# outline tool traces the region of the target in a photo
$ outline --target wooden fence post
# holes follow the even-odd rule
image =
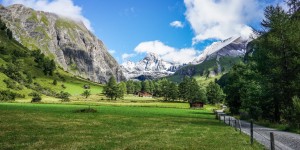
[[[237,120],[235,118],[235,126],[234,124],[235,127],[236,132],[237,130]]]
[[[253,120],[251,118],[250,126],[251,140],[251,145],[253,145]]]
[[[241,123],[239,119],[239,123],[240,135],[241,133]]]
[[[275,147],[274,136],[273,132],[270,132],[270,142],[271,146],[270,144],[271,148],[270,146],[271,150],[275,150]]]

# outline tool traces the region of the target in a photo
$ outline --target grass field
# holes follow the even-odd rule
[[[172,108],[144,107],[114,106],[91,106],[99,112],[93,113],[75,113],[74,111],[79,109],[86,108],[86,105],[42,104],[32,104],[28,103],[24,104],[16,103],[0,103],[0,141],[1,149],[262,149],[264,148],[256,143],[252,146],[249,143],[249,137],[236,131],[232,128],[221,123],[214,119],[214,115],[211,112],[212,107],[208,107],[204,109],[200,110]]]

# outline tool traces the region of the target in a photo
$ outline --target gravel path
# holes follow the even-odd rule
[[[300,135],[298,134],[291,133],[282,131],[278,131],[278,130],[261,126],[257,125],[254,124],[253,126],[254,134],[253,132],[254,139],[263,145],[268,149],[270,149],[270,132],[274,132],[275,145],[275,149],[278,150],[300,150]],[[245,121],[240,121],[241,127],[242,132],[250,136],[250,123]],[[234,123],[235,118],[230,116],[225,116],[225,119],[226,124],[229,124],[229,119],[231,120],[230,122],[231,126],[235,127],[235,121]],[[219,115],[224,115],[225,114],[221,112],[217,112]],[[222,116],[221,117],[221,119],[224,123],[224,117]],[[237,120],[237,126],[239,129],[239,125]]]

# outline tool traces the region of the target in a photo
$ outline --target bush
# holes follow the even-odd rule
[[[7,79],[4,79],[3,82],[5,82],[7,86],[7,88],[13,89],[16,90],[22,90],[23,88],[23,86],[17,84],[17,82]]]
[[[61,91],[58,95],[57,93],[57,98],[63,99],[61,100],[64,102],[69,102],[70,101],[69,96],[70,96],[72,95],[67,92],[65,92]]]
[[[52,84],[56,86],[57,84],[57,80],[56,79],[52,81],[54,82]]]
[[[0,101],[16,100],[14,99],[19,95],[15,93],[8,90],[4,90],[6,91],[0,91]]]
[[[40,102],[42,99],[40,94],[36,92],[33,92],[28,95],[33,97],[32,98],[31,102]]]
[[[80,109],[75,111],[75,113],[96,113],[97,111],[97,110],[89,107],[89,108]]]

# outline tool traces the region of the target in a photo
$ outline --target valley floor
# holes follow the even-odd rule
[[[203,109],[187,109],[186,103],[166,103],[162,105],[157,102],[149,103],[144,106],[140,104],[135,107],[131,105],[122,106],[122,102],[117,106],[112,106],[111,104],[103,105],[103,103],[94,103],[90,107],[98,111],[95,113],[75,113],[76,110],[89,107],[88,105],[60,104],[42,104],[20,103],[0,103],[0,144],[3,149],[263,149],[263,146],[256,143],[252,146],[247,135],[238,133],[232,128],[216,120],[211,107],[207,106]],[[172,108],[162,108],[167,106]]]

